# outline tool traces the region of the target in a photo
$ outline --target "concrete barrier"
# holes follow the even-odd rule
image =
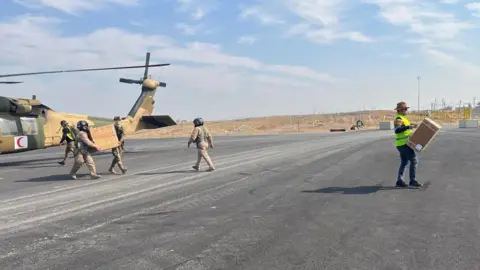
[[[338,128],[336,129],[330,129],[330,132],[346,132],[346,129]]]
[[[478,128],[479,126],[479,120],[467,119],[469,120],[460,120],[459,123],[459,128]]]
[[[394,122],[392,121],[383,121],[379,123],[379,129],[382,130],[393,130],[394,128]]]

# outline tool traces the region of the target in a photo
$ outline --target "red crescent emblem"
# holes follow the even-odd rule
[[[25,147],[21,145],[20,142],[24,137],[19,137],[21,138],[18,138],[16,142],[18,147],[22,148]]]

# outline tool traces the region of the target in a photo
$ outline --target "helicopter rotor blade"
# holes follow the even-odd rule
[[[148,75],[148,70],[150,58],[150,53],[148,52],[146,53],[146,57],[145,68],[144,75],[143,79],[146,80]]]
[[[123,66],[119,67],[101,68],[84,69],[66,70],[49,71],[39,72],[26,73],[8,74],[0,75],[0,78],[9,77],[22,76],[33,75],[46,74],[61,73],[76,72],[91,71],[112,70],[125,69],[142,68],[146,68],[148,71],[148,67],[158,67],[171,65],[168,63],[165,64],[144,65],[134,66]]]
[[[120,77],[119,82],[131,84],[142,84],[143,82],[143,80],[135,80],[123,78],[121,78]]]
[[[0,84],[19,84],[24,82],[16,81],[0,81]]]

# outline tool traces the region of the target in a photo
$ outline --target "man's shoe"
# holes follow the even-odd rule
[[[409,186],[416,187],[420,187],[424,186],[420,183],[414,180],[415,181],[410,181]]]
[[[210,172],[215,170],[215,168],[209,168],[205,171]]]
[[[76,175],[70,175],[73,180],[77,179]]]
[[[199,170],[199,167],[197,166],[192,166],[193,169],[197,171]]]
[[[64,161],[60,161],[60,162],[57,163],[64,166],[65,166],[65,162]]]
[[[396,186],[397,187],[407,187],[408,185],[403,181],[397,181]]]
[[[126,174],[127,170],[127,168],[123,168],[122,170],[121,168],[122,174]]]
[[[93,180],[101,178],[101,176],[99,175],[91,175],[91,179]]]

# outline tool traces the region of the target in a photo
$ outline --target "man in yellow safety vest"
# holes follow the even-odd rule
[[[62,161],[58,162],[60,165],[65,165],[65,163],[68,157],[69,153],[70,153],[74,154],[74,150],[75,146],[74,144],[77,132],[76,131],[74,127],[69,126],[69,124],[64,120],[62,120],[61,123],[63,136],[62,137],[60,143],[62,146],[65,142],[66,146],[65,151],[64,158]]]
[[[420,187],[423,185],[416,181],[416,170],[418,162],[418,159],[414,150],[410,148],[407,144],[409,138],[413,133],[413,128],[417,128],[415,124],[411,124],[405,116],[408,109],[406,102],[399,102],[396,107],[397,113],[395,117],[394,128],[396,140],[396,147],[400,155],[401,163],[398,172],[396,187],[405,187],[407,186],[403,179],[404,177],[404,172],[407,165],[410,161],[409,174],[410,180],[409,185],[413,187]]]

